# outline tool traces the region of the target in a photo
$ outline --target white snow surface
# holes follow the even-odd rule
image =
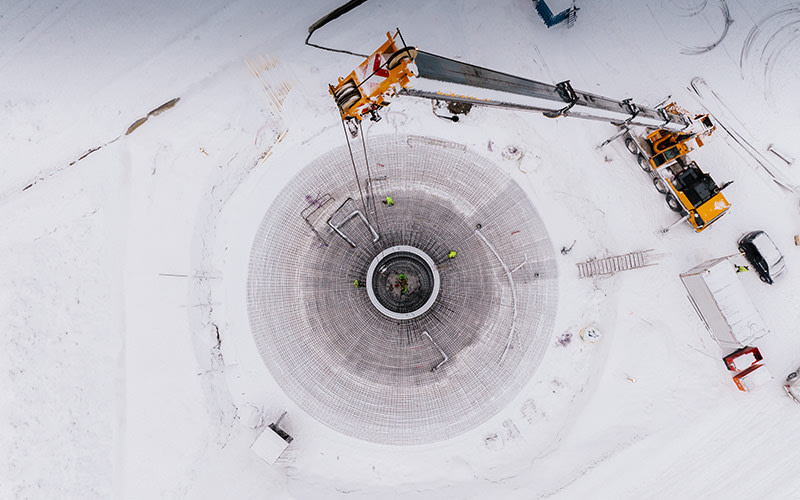
[[[350,72],[361,59],[304,46],[308,26],[344,1],[331,0],[301,3],[251,0],[159,1],[8,0],[0,5],[0,120],[2,233],[0,428],[0,498],[17,499],[351,499],[754,499],[794,499],[800,496],[798,406],[783,394],[781,382],[800,362],[799,256],[798,163],[788,165],[767,148],[800,160],[799,42],[791,29],[800,19],[796,2],[777,0],[581,0],[576,26],[546,29],[529,0],[369,2],[316,32],[313,42],[369,54],[399,25],[407,42],[433,53],[549,83],[570,79],[576,89],[654,105],[669,96],[689,111],[710,111],[722,125],[693,158],[719,182],[736,180],[724,193],[734,207],[701,235],[685,224],[660,234],[675,218],[620,142],[597,148],[616,128],[605,123],[483,108],[454,123],[434,117],[428,101],[399,97],[365,134],[406,133],[458,141],[491,159],[528,192],[558,247],[577,241],[567,256],[559,255],[560,303],[551,346],[528,386],[499,415],[459,437],[428,445],[397,447],[368,443],[336,433],[300,410],[273,381],[256,351],[246,318],[245,283],[250,244],[270,201],[300,168],[345,140],[327,85]],[[735,254],[737,237],[752,229],[765,229],[786,257],[787,273],[771,287],[750,272],[739,276],[772,332],[756,343],[774,380],[748,394],[737,391],[716,347],[688,300],[677,275],[710,258]],[[646,249],[659,253],[658,265],[593,280],[578,280],[576,262]],[[273,467],[249,450],[254,439],[286,409],[285,429],[296,438]],[[134,121],[176,96],[179,104],[124,135]],[[604,334],[598,344],[582,343],[577,332],[592,323]],[[502,158],[508,145],[524,152],[518,161]]]

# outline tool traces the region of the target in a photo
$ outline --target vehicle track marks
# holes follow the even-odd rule
[[[800,6],[791,6],[769,14],[755,24],[748,34],[743,44],[740,55],[739,64],[741,73],[744,78],[749,74],[760,74],[764,88],[765,97],[770,97],[772,89],[772,75],[786,49],[796,44],[800,34]]]
[[[731,16],[728,6],[725,0],[719,0],[719,6],[723,15],[724,25],[722,33],[716,41],[710,44],[705,46],[686,48],[681,50],[681,53],[688,55],[699,55],[710,51],[717,47],[726,37],[730,27],[734,20]]]
[[[659,456],[650,461],[631,489],[621,498],[665,498],[653,492],[665,491],[659,484],[675,484],[676,477],[682,480],[678,490],[670,489],[670,497],[695,498],[727,498],[733,500],[748,498],[789,498],[780,494],[797,490],[799,480],[792,471],[800,438],[786,421],[787,410],[791,410],[784,401],[774,401],[775,393],[760,391],[737,398],[730,398],[717,409],[671,431],[681,437],[659,451]],[[730,463],[719,458],[727,455],[743,457],[735,470],[730,470]],[[735,480],[736,474],[745,473],[759,479],[743,485]],[[771,454],[754,454],[750,452],[759,448],[771,449]],[[773,431],[785,427],[784,433]],[[703,474],[693,474],[698,470],[704,470]],[[643,449],[641,454],[647,454],[649,450]]]
[[[681,2],[674,0],[662,0],[659,7],[664,13],[659,15],[648,5],[648,9],[664,35],[671,38],[677,45],[681,47],[680,52],[686,55],[698,55],[706,53],[714,49],[724,41],[734,20],[731,15],[727,0],[715,0],[710,6],[717,5],[722,15],[723,26],[720,34],[717,30],[711,30],[717,38],[712,43],[692,45],[690,40],[683,38],[674,38],[674,30],[664,28],[661,24],[665,13],[680,18],[679,22],[683,24],[690,22],[697,25],[697,29],[693,31],[703,36],[710,26],[716,22],[716,15],[709,20],[708,12],[710,5],[709,0],[695,1],[688,0]],[[706,26],[701,25],[703,21]]]
[[[79,4],[81,0],[51,0],[47,2],[34,2],[20,1],[3,11],[0,15],[0,69],[38,38],[45,33],[56,23],[68,14],[70,10]]]
[[[691,82],[689,89],[698,97],[698,101],[711,113],[715,122],[747,156],[754,161],[762,171],[766,172],[772,181],[782,188],[794,193],[799,192],[800,188],[782,169],[761,153],[759,149],[753,146],[753,136],[722,99],[707,83],[702,77],[695,77]]]

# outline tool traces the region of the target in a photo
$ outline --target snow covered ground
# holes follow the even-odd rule
[[[366,124],[366,137],[390,133],[424,135],[460,142],[495,162],[528,192],[557,246],[576,242],[573,252],[559,257],[560,307],[550,349],[530,383],[508,407],[482,426],[448,441],[413,447],[378,446],[335,433],[298,409],[272,381],[250,338],[243,294],[252,237],[271,199],[301,167],[345,140],[327,85],[360,63],[359,58],[305,47],[308,26],[341,3],[335,0],[303,3],[208,0],[198,3],[152,1],[8,0],[0,6],[1,174],[2,313],[0,407],[0,497],[18,499],[281,498],[604,498],[794,499],[800,484],[793,466],[800,440],[794,428],[800,408],[784,395],[780,383],[800,362],[798,256],[792,237],[800,232],[798,197],[800,44],[793,31],[800,19],[798,3],[779,0],[598,0],[580,3],[576,27],[546,29],[528,0],[369,2],[315,33],[314,42],[369,54],[384,40],[385,32],[399,26],[408,42],[432,53],[551,83],[570,79],[576,89],[655,105],[669,95],[690,111],[709,110],[721,127],[693,158],[719,182],[736,181],[725,193],[734,208],[701,235],[684,225],[660,234],[675,218],[619,141],[597,150],[596,146],[615,132],[609,124],[477,108],[457,124],[434,117],[428,101],[399,97],[376,124]],[[788,273],[773,286],[763,285],[752,272],[740,277],[772,332],[757,344],[776,380],[752,393],[737,392],[714,344],[689,302],[678,275],[706,259],[736,253],[737,236],[754,229],[766,229],[786,256]],[[659,265],[595,280],[578,280],[575,264],[592,258],[654,248]],[[255,437],[284,410],[290,411],[285,426],[296,439],[277,465],[269,467],[248,449]],[[576,332],[592,322],[605,334],[600,344],[583,344]],[[126,134],[133,122],[178,96],[178,103]],[[521,160],[505,160],[500,152],[510,145],[524,151]],[[769,146],[795,162],[790,165],[768,150]]]

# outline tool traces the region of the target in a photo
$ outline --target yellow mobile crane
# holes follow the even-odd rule
[[[668,206],[688,221],[696,232],[702,231],[727,212],[730,205],[721,192],[730,182],[719,186],[686,155],[704,144],[703,139],[714,131],[715,127],[708,115],[691,115],[673,103],[653,108],[637,105],[630,99],[617,100],[573,89],[568,80],[553,85],[526,79],[428,53],[405,44],[399,31],[393,34],[387,31],[387,40],[353,71],[329,87],[345,124],[353,136],[357,135],[361,121],[366,116],[375,121],[380,119],[379,111],[396,95],[405,95],[438,101],[542,112],[546,116],[552,118],[568,116],[609,122],[619,127],[621,131],[602,145],[624,136],[626,147],[637,156],[639,165],[651,178],[656,189],[665,195]],[[446,88],[437,90],[416,89],[411,87],[427,81]],[[642,127],[649,132],[643,136],[632,133],[632,127]],[[486,97],[471,95],[479,88]]]

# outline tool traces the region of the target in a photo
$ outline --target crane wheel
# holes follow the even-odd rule
[[[639,154],[638,156],[637,154],[637,161],[641,169],[646,172],[650,172],[651,170],[651,166],[648,160],[643,155]]]
[[[669,208],[673,211],[679,213],[683,211],[683,207],[680,204],[678,200],[675,196],[671,194],[666,194],[666,202]]]
[[[659,178],[656,178],[652,180],[655,187],[658,192],[665,195],[669,193],[669,189],[666,184],[663,180]]]
[[[633,154],[637,154],[639,153],[639,149],[635,141],[631,138],[629,137],[625,139],[625,145],[629,152]]]
[[[407,58],[411,60],[415,60],[417,53],[417,49],[413,47],[404,47],[397,51],[393,54],[389,58],[386,66],[388,70],[391,70],[398,66],[403,60]]]

